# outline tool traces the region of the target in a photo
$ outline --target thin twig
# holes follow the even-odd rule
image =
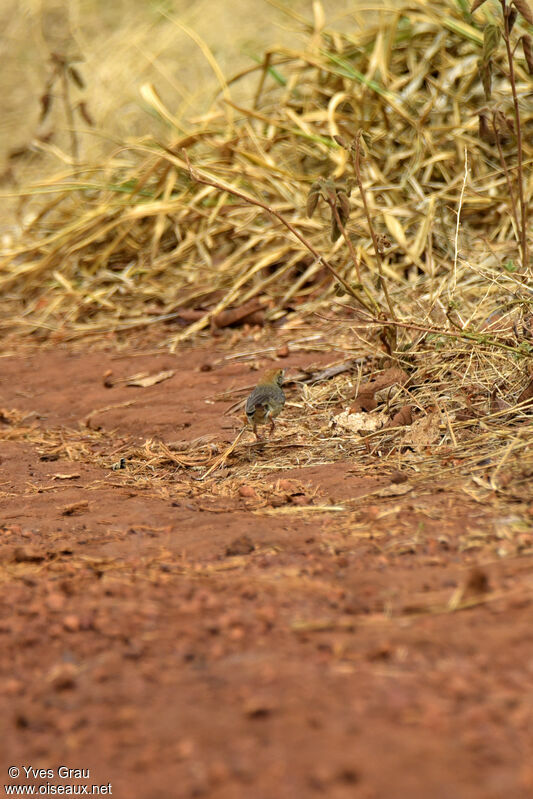
[[[498,128],[496,124],[496,113],[494,110],[493,115],[493,128],[500,159],[505,176],[508,188],[513,216],[516,228],[516,234],[520,241],[520,222],[517,209],[516,202],[512,185],[511,178],[503,152]]]
[[[397,319],[390,296],[384,274],[381,254],[368,206],[365,192],[361,176],[360,163],[360,149],[361,131],[359,131],[356,136],[350,147],[350,154],[359,190],[362,200],[373,244],[375,254],[377,262],[380,281],[392,319]]]
[[[327,202],[331,209],[331,211],[335,218],[338,226],[348,247],[350,254],[356,270],[358,282],[361,283],[360,269],[360,265],[351,240],[348,235],[338,210],[335,198],[328,194]]]
[[[468,174],[468,160],[467,149],[465,145],[464,153],[465,157],[464,174],[462,186],[459,200],[457,213],[454,246],[453,282],[452,289],[452,295],[455,291],[457,280],[458,243],[460,226],[460,219],[463,200]]]
[[[361,282],[359,261],[356,254],[351,240],[348,235],[340,215],[334,198],[332,198],[328,195],[327,201],[333,215],[341,232],[350,252],[351,257],[356,269],[358,282],[377,312],[379,309],[377,302],[371,295],[367,288]]]
[[[523,156],[523,149],[521,123],[521,119],[516,88],[516,82],[513,57],[510,41],[509,18],[506,0],[501,0],[504,22],[504,27],[503,36],[506,48],[509,68],[509,79],[511,86],[512,93],[516,127],[517,147],[517,177],[521,214],[520,237],[520,244],[522,252],[522,265],[524,276],[529,268],[528,253],[527,230],[527,208],[524,195]]]
[[[451,339],[463,339],[476,342],[478,344],[493,347],[525,357],[529,357],[529,353],[518,347],[513,347],[504,343],[497,339],[484,333],[457,329],[457,332],[446,330],[445,328],[423,325],[415,322],[407,321],[401,321],[394,319],[385,319],[380,317],[369,319],[367,324],[375,324],[384,327],[388,325],[401,328],[417,330],[424,333],[435,335],[441,335]]]

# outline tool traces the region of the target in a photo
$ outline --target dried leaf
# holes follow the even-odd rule
[[[511,33],[517,18],[518,14],[516,8],[512,7],[508,11],[507,21],[509,34]]]
[[[333,138],[336,143],[340,146],[345,149],[349,149],[349,145],[348,144],[344,139],[344,138],[339,135],[334,135]]]
[[[306,209],[306,213],[308,218],[312,218],[315,211],[318,203],[319,195],[315,193],[309,193],[307,198]]]
[[[337,220],[333,212],[332,214],[331,223],[331,230],[330,237],[332,242],[334,242],[341,236],[341,231],[338,225]]]
[[[343,223],[343,224],[348,220],[351,210],[349,200],[347,195],[344,190],[338,190],[337,192],[338,208],[339,214]]]
[[[521,393],[517,399],[517,403],[521,403],[533,399],[533,377],[529,383]]]
[[[386,426],[389,427],[407,426],[411,425],[413,420],[412,415],[413,405],[407,405],[402,408],[392,417],[390,421]]]
[[[489,60],[484,60],[483,58],[478,61],[478,69],[483,86],[485,97],[489,102],[491,98],[492,80],[492,62]]]
[[[65,473],[58,473],[53,475],[53,479],[58,480],[67,480],[76,479],[80,478],[80,474],[78,473],[71,474]]]
[[[408,381],[409,377],[405,371],[396,367],[392,367],[380,374],[375,378],[361,383],[359,387],[355,403],[350,407],[350,412],[355,413],[362,411],[369,411],[373,410],[377,407],[377,403],[375,399],[375,394],[396,384],[404,385]]]
[[[337,189],[336,194],[336,202],[335,206],[338,216],[343,227],[345,226],[350,214],[350,204],[347,196],[343,189]],[[331,237],[332,241],[336,241],[342,231],[339,224],[333,206],[332,208],[332,222]]]
[[[377,408],[377,402],[374,396],[374,390],[364,391],[360,390],[356,399],[349,409],[350,413],[370,412]]]
[[[527,65],[529,74],[533,76],[533,42],[532,37],[528,34],[524,34],[522,37],[522,44],[524,55]]]
[[[518,10],[525,20],[531,25],[533,25],[533,12],[529,6],[527,0],[513,0],[513,4]]]
[[[478,113],[479,119],[479,128],[478,130],[480,139],[486,143],[492,146],[496,143],[496,136],[493,129],[491,127],[488,122],[488,117],[486,113],[482,112]]]
[[[471,7],[471,13],[472,13],[478,9],[485,1],[486,0],[474,0],[474,1]]]
[[[306,213],[309,219],[312,217],[316,209],[321,192],[322,188],[322,182],[317,181],[312,184],[307,197],[306,208]]]
[[[141,387],[149,387],[169,379],[174,376],[175,372],[174,370],[168,370],[166,371],[162,371],[156,374],[143,377],[134,376],[126,382],[126,386]]]

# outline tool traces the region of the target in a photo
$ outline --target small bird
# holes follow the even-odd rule
[[[247,399],[245,409],[248,422],[252,427],[257,439],[261,438],[257,431],[257,425],[270,422],[270,436],[275,429],[274,419],[283,409],[285,402],[285,395],[282,388],[284,373],[284,369],[276,369],[266,373]]]

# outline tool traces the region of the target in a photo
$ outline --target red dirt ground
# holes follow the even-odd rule
[[[157,438],[167,443],[209,435],[222,444],[233,440],[236,428],[216,394],[255,384],[249,364],[225,361],[215,346],[207,344],[172,355],[136,350],[27,349],[0,358],[1,507],[0,516],[0,735],[3,742],[0,785],[111,784],[113,796],[135,799],[206,796],[215,799],[310,797],[382,799],[520,799],[533,796],[533,638],[532,633],[533,519],[522,524],[517,546],[511,504],[502,518],[490,502],[482,503],[458,481],[420,483],[404,495],[379,496],[391,482],[376,465],[375,474],[360,476],[353,460],[314,464],[287,471],[268,467],[272,449],[255,450],[264,468],[264,493],[242,490],[231,480],[232,466],[203,484],[192,479],[198,472],[166,465],[163,476],[134,480],[128,470],[110,470],[123,448]],[[104,385],[103,374],[112,369],[112,378],[176,368],[173,378],[147,388]],[[282,362],[288,367],[331,363],[329,353],[296,352]],[[53,769],[54,777],[9,779],[9,766]],[[55,772],[59,765],[90,770],[90,779],[59,779]],[[74,440],[87,434],[86,420],[94,411],[84,457]]]

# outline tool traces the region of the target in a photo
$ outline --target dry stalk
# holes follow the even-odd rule
[[[194,478],[199,481],[203,481],[217,469],[222,467],[225,463],[230,454],[231,454],[240,440],[247,428],[246,426],[243,426],[231,444],[200,478]]]
[[[187,152],[183,150],[183,154],[191,179],[200,184],[211,186],[219,191],[228,193],[243,200],[250,205],[259,207],[282,223],[304,246],[314,257],[316,261],[326,268],[352,297],[367,311],[371,310],[367,303],[363,298],[337,271],[324,256],[320,254],[307,238],[300,233],[282,214],[270,206],[251,196],[213,178],[209,177],[195,169],[190,162]]]
[[[462,329],[455,325],[456,333],[439,326],[423,325],[414,321],[401,321],[394,319],[373,318],[368,321],[381,327],[388,326],[393,326],[399,328],[410,329],[433,335],[443,336],[452,340],[458,340],[462,339],[473,342],[483,346],[492,347],[523,357],[529,357],[529,352],[527,348],[515,347],[511,346],[496,338],[487,334]]]
[[[464,154],[465,158],[464,175],[459,201],[457,213],[454,246],[453,284],[452,292],[454,292],[456,287],[457,279],[458,246],[459,233],[460,227],[460,220],[464,194],[468,175],[468,156],[466,147],[465,146]]]
[[[512,94],[515,119],[517,143],[517,179],[521,213],[519,230],[520,234],[520,243],[522,258],[522,270],[525,277],[529,269],[527,230],[528,211],[524,195],[523,150],[521,117],[516,87],[516,81],[513,56],[510,40],[510,16],[513,9],[507,5],[507,0],[501,0],[504,26],[503,33],[509,70],[509,78]]]
[[[361,284],[360,265],[354,249],[353,244],[347,233],[345,226],[338,209],[336,198],[331,191],[326,191],[326,201],[328,204],[334,217],[338,227],[341,232],[349,250],[351,258],[356,270],[358,282]]]
[[[392,319],[396,319],[396,316],[389,292],[383,269],[382,255],[374,229],[367,201],[362,179],[360,165],[360,146],[362,131],[358,131],[356,136],[349,148],[350,156],[357,183],[362,200],[367,221],[373,244],[380,280],[380,284],[383,290]]]
[[[504,172],[509,193],[513,218],[515,225],[516,234],[521,241],[520,229],[521,231],[520,221],[517,210],[515,196],[509,171],[504,155],[502,147],[501,138],[498,127],[496,123],[496,110],[493,113],[493,128],[495,137],[495,141],[497,146],[501,165]]]

